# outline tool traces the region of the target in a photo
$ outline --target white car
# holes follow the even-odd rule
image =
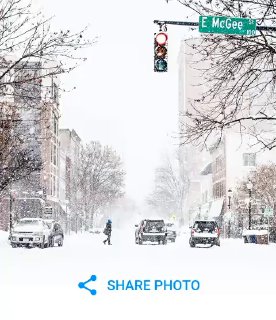
[[[43,249],[44,248],[50,245],[50,239],[51,231],[50,229],[44,220],[40,218],[23,218],[18,221],[14,226],[11,233],[10,242],[12,247],[25,246],[32,247],[37,246]]]

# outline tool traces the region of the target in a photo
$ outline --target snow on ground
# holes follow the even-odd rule
[[[202,248],[190,248],[188,242],[188,234],[182,234],[175,243],[165,245],[135,245],[133,230],[113,230],[112,246],[104,246],[102,242],[104,234],[94,235],[86,233],[67,236],[63,247],[41,249],[11,248],[7,240],[8,233],[0,232],[0,295],[1,315],[5,312],[10,320],[29,319],[122,319],[189,319],[242,319],[255,320],[274,315],[274,307],[276,283],[275,270],[276,264],[275,254],[276,244],[265,245],[245,244],[241,240],[221,239],[221,247]],[[107,283],[109,279],[140,280],[184,280],[188,279],[200,281],[201,287],[198,291],[172,290],[128,291],[107,291]],[[78,288],[78,283],[86,281],[92,274],[97,275],[97,281],[88,285],[89,288],[97,289],[97,295],[93,296],[86,290]]]

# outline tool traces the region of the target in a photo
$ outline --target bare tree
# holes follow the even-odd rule
[[[154,190],[147,200],[147,203],[158,212],[167,216],[170,214],[174,213],[182,217],[182,211],[184,203],[185,195],[187,189],[187,185],[181,176],[178,168],[174,166],[171,160],[167,158],[162,166],[158,167],[155,171],[155,183]]]
[[[274,217],[270,217],[270,224],[274,226],[276,222],[275,218],[276,200],[276,165],[273,163],[267,163],[259,166],[247,176],[238,182],[235,188],[231,203],[231,210],[234,215],[234,220],[231,227],[233,234],[240,237],[243,229],[248,227],[249,221],[249,201],[252,203],[250,203],[252,219],[252,223],[257,226],[259,224],[261,225],[267,223],[267,219],[263,215],[265,207],[269,207],[274,209]],[[249,181],[252,183],[252,190],[250,193],[250,200],[249,197],[249,192],[247,185]]]
[[[247,134],[253,137],[254,145],[258,145],[260,149],[264,148],[271,149],[276,146],[276,136],[270,133],[275,130],[276,111],[275,104],[276,63],[275,65],[276,41],[275,31],[257,31],[256,35],[250,36],[211,34],[201,34],[199,45],[193,45],[194,53],[200,57],[200,62],[209,67],[200,68],[202,82],[199,84],[205,86],[200,99],[190,100],[190,106],[183,116],[183,125],[181,130],[182,142],[206,146],[215,137],[220,142],[224,132],[228,129],[238,130],[242,135]],[[200,0],[196,1],[184,0],[177,0],[183,5],[194,13],[204,16],[223,16],[249,18],[257,19],[257,25],[275,26],[276,22],[276,2],[271,0]]]
[[[49,103],[58,103],[59,92],[60,88],[57,84],[57,76],[68,73],[78,66],[80,62],[86,59],[77,56],[76,50],[90,46],[95,40],[89,41],[84,39],[85,29],[77,33],[73,33],[69,30],[61,31],[51,30],[51,18],[45,18],[41,12],[32,12],[31,5],[22,0],[2,0],[0,7],[0,135],[0,147],[1,151],[0,160],[0,190],[4,189],[11,182],[28,176],[33,171],[41,170],[42,160],[37,153],[41,140],[47,138],[42,134],[46,132],[42,125],[46,123],[45,118],[49,117],[48,110]]]
[[[87,225],[93,226],[93,217],[95,212],[108,204],[110,204],[115,200],[123,196],[123,192],[125,172],[120,158],[112,148],[108,146],[103,146],[98,142],[92,141],[84,147],[82,149],[80,157],[80,166],[78,172],[78,188],[82,202],[82,207],[86,217]]]
[[[18,117],[15,110],[8,105],[3,104],[0,105],[0,109],[3,115],[0,124],[0,193],[12,182],[18,180],[27,176],[32,172],[38,171],[41,169],[42,163],[41,159],[38,154],[34,152],[32,148],[26,145],[25,137],[17,134],[17,126],[10,119],[17,119]]]
[[[256,170],[251,173],[246,180],[241,182],[238,189],[238,194],[248,194],[248,191],[246,185],[249,180],[252,182],[253,188],[252,194],[252,198],[258,200],[262,206],[265,206],[273,208],[276,202],[276,163],[269,163],[267,164],[263,164],[257,167]]]

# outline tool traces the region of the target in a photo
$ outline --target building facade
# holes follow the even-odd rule
[[[41,171],[31,173],[28,177],[12,183],[7,191],[1,195],[0,227],[6,231],[8,227],[7,222],[11,210],[14,220],[27,216],[36,217],[49,217],[57,219],[63,214],[62,209],[59,204],[59,121],[60,115],[58,95],[59,82],[57,77],[53,76],[44,76],[45,72],[40,62],[30,62],[19,64],[13,72],[13,79],[9,80],[14,84],[9,85],[9,94],[6,102],[12,105],[17,111],[20,120],[20,126],[15,126],[16,133],[24,138],[24,142],[28,147],[37,161],[41,161],[42,165]],[[12,194],[13,201],[10,203],[10,194]]]
[[[60,147],[60,202],[62,207],[66,212],[66,228],[69,232],[71,230],[78,231],[82,226],[82,213],[79,208],[81,207],[79,203],[78,195],[77,188],[78,190],[77,181],[77,172],[79,164],[80,158],[81,139],[78,135],[75,130],[65,129],[59,129]]]

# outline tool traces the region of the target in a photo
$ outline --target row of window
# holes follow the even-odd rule
[[[225,194],[225,180],[217,182],[213,186],[213,196],[216,200],[216,198],[220,198],[224,196]]]
[[[225,180],[221,180],[213,184],[213,196],[215,199],[218,198],[225,196]],[[254,153],[243,153],[243,166],[256,166],[256,154]],[[223,160],[222,156],[218,156],[220,157],[217,157],[215,163],[214,161],[214,165],[215,173],[219,172],[219,171],[224,169],[223,164]],[[206,194],[203,194],[203,199],[206,200]]]
[[[57,176],[51,174],[50,181],[50,195],[53,196],[59,197],[59,195],[58,180]]]
[[[243,153],[243,166],[256,166],[256,153]],[[223,170],[225,166],[225,160],[221,155],[217,157],[213,163],[213,168],[212,172],[215,173],[219,172]]]

